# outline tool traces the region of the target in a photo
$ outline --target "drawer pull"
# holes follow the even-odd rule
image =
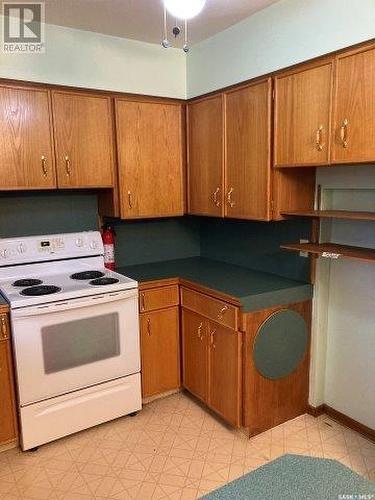
[[[151,321],[149,317],[147,320],[147,330],[148,336],[151,336],[152,335],[151,328]]]
[[[322,126],[321,124],[316,133],[316,146],[318,151],[322,151],[323,149],[322,135],[323,129],[323,124]]]
[[[143,291],[141,294],[141,310],[144,311],[145,311],[145,294]]]
[[[5,316],[1,316],[1,340],[7,340],[8,338],[8,332],[7,325],[6,321]]]
[[[202,321],[198,327],[197,334],[197,335],[200,341],[204,340],[203,339],[203,335],[202,330],[203,326],[203,322]]]
[[[348,146],[348,126],[349,122],[348,119],[344,119],[341,126],[340,131],[340,136],[343,148],[347,148]]]
[[[216,348],[215,340],[216,330],[212,330],[214,331],[211,331],[210,336],[210,344],[213,349],[217,349]]]
[[[65,165],[66,175],[69,176],[71,175],[71,162],[68,156],[65,156]]]
[[[213,194],[213,201],[215,205],[215,206],[219,207],[220,205],[220,201],[218,199],[218,195],[220,191],[220,188],[218,187]]]
[[[217,318],[221,320],[222,319],[223,319],[224,314],[227,312],[228,308],[228,306],[224,306],[220,311],[217,316]]]
[[[47,177],[48,173],[47,166],[47,160],[45,156],[43,154],[41,157],[42,170],[44,177]]]
[[[233,208],[235,205],[235,203],[232,198],[232,195],[234,191],[234,189],[235,188],[231,187],[227,195],[227,201],[230,207]]]

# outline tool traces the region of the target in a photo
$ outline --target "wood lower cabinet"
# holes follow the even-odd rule
[[[115,99],[119,177],[119,190],[121,218],[130,219],[174,216],[183,215],[184,211],[184,138],[185,130],[183,126],[184,114],[182,105],[174,103]]]
[[[275,78],[275,100],[274,145],[274,164],[279,167],[284,166],[324,165],[329,164],[330,138],[331,100],[333,77],[333,58],[288,72],[279,74]]]
[[[336,66],[336,76],[334,102],[333,136],[332,147],[332,163],[345,163],[374,162],[375,158],[375,46],[372,45],[361,49],[342,53],[337,57]]]
[[[183,353],[183,385],[186,389],[205,403],[225,420],[236,427],[241,426],[242,418],[242,346],[241,333],[232,328],[225,327],[203,315],[188,309],[182,304],[182,331]],[[203,310],[210,311],[210,304]],[[207,296],[207,300],[211,302],[212,298]]]
[[[243,349],[244,411],[243,425],[249,428],[250,436],[260,433],[307,412],[308,403],[310,356],[311,301],[275,307],[269,309],[244,314],[244,345]],[[296,345],[300,349],[296,352]]]
[[[203,99],[188,105],[188,207],[188,213],[196,215],[219,216],[224,215],[224,186],[223,182],[224,168],[223,130],[224,122],[224,98],[222,93],[213,97]]]
[[[272,82],[271,78],[225,93],[226,135],[226,191],[225,216],[234,218],[260,220],[270,220],[271,216],[271,122],[272,100]]]
[[[16,440],[18,436],[17,420],[15,398],[12,358],[10,340],[10,334],[8,318],[8,314],[0,313],[0,451],[2,446]]]
[[[49,97],[49,91],[42,89],[0,86],[0,190],[48,189],[56,187],[55,167],[52,132],[52,122]]]
[[[200,399],[205,402],[208,400],[208,332],[206,319],[202,316],[186,309],[182,309],[182,328],[183,362],[183,385],[187,390]]]
[[[111,98],[105,96],[82,94],[76,94],[68,92],[52,91],[52,97],[54,120],[54,129],[56,156],[58,186],[66,188],[83,188],[112,187],[114,183],[114,152],[112,110]]]
[[[141,287],[139,296],[141,351],[142,396],[146,398],[180,388],[181,383],[181,364],[179,304],[179,292],[178,285],[169,285],[163,286],[163,281],[155,285]]]
[[[208,323],[209,343],[209,405],[227,421],[236,427],[240,426],[242,422],[242,344],[241,333],[210,322]]]

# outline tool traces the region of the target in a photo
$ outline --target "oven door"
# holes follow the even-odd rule
[[[139,372],[140,368],[138,303],[138,290],[117,292],[48,304],[17,309],[12,311],[12,328],[20,402],[22,406],[90,386]]]

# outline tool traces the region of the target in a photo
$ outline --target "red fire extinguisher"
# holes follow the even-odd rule
[[[104,264],[107,269],[114,271],[115,269],[115,232],[113,226],[108,224],[103,227],[102,237],[104,249]]]

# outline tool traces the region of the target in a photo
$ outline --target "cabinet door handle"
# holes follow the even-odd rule
[[[318,151],[322,151],[323,149],[322,135],[323,129],[323,125],[319,125],[321,126],[317,129],[316,136],[316,146]]]
[[[218,207],[220,206],[220,202],[218,198],[218,195],[220,191],[220,188],[218,187],[213,194],[213,200],[214,204]]]
[[[201,340],[202,342],[203,338],[202,330],[203,326],[203,323],[202,321],[198,327],[197,331],[197,335],[200,341]]]
[[[141,310],[144,311],[145,309],[145,293],[143,293],[145,292],[141,293]]]
[[[340,128],[340,136],[343,148],[347,148],[348,146],[348,127],[349,123],[348,119],[344,119]]]
[[[228,306],[226,305],[219,311],[218,316],[217,314],[218,319],[222,319],[224,315],[228,309]]]
[[[43,155],[42,154],[41,159],[42,170],[44,177],[47,177],[48,173],[47,166],[47,158]]]
[[[151,328],[151,321],[149,317],[147,320],[147,330],[148,336],[151,336],[152,335]]]
[[[7,323],[4,315],[2,316],[1,317],[1,321],[0,319],[1,325],[1,340],[7,340],[8,338],[8,332]]]
[[[128,205],[131,210],[133,206],[132,205],[132,195],[130,191],[128,191]]]
[[[65,165],[66,175],[69,176],[71,175],[71,162],[68,156],[65,156]]]
[[[234,191],[234,189],[235,188],[231,187],[227,195],[227,201],[230,207],[233,208],[235,206],[235,202],[232,199],[232,195]]]
[[[216,330],[212,330],[214,331],[211,331],[210,336],[210,344],[213,349],[217,349],[216,348],[215,340]]]

